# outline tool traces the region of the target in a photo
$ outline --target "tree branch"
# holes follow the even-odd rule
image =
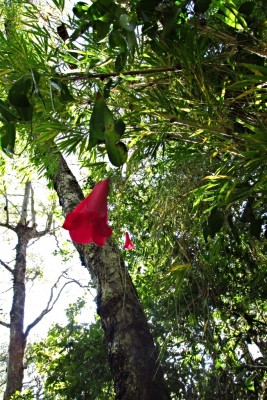
[[[11,225],[8,223],[1,223],[0,221],[0,226],[4,227],[13,231],[16,232],[16,228]]]
[[[74,74],[72,73],[68,74],[68,76],[61,78],[64,80],[70,80],[74,81],[79,80],[85,80],[93,78],[98,78],[102,80],[106,79],[107,78],[121,76],[137,76],[154,74],[168,72],[181,72],[182,68],[179,66],[175,66],[173,67],[168,67],[149,69],[144,69],[129,71],[122,72],[104,73],[79,74],[76,73],[75,76],[70,76]]]
[[[53,301],[54,294],[54,290],[57,286],[62,276],[63,275],[61,275],[53,286],[52,286],[49,299],[46,307],[33,322],[28,325],[25,331],[25,337],[26,339],[29,334],[29,333],[33,327],[35,327],[43,318],[43,317],[51,311],[58,300],[64,288],[69,284],[74,282],[70,281],[67,282],[62,286],[55,299]],[[63,273],[64,274],[65,270]]]
[[[14,274],[14,270],[13,272],[12,268],[9,267],[5,262],[0,259],[0,264],[8,271],[13,275]]]
[[[1,325],[10,329],[10,324],[0,320],[0,325]]]
[[[19,219],[19,224],[24,225],[26,225],[28,209],[29,199],[31,187],[31,184],[28,180],[25,185],[25,189],[24,194],[22,206],[20,220]]]

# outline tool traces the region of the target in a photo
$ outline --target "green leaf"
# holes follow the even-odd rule
[[[127,43],[125,39],[122,35],[122,34],[117,31],[114,30],[110,33],[109,38],[109,44],[111,49],[113,49],[117,47],[122,51],[120,52],[125,52],[127,49]]]
[[[65,4],[65,0],[52,0],[56,7],[61,11],[65,10],[64,9]]]
[[[119,142],[115,143],[112,141],[107,141],[106,146],[107,151],[108,155],[110,161],[114,166],[119,167],[121,166],[127,161],[128,153],[126,145],[122,142]]]
[[[248,390],[253,391],[255,390],[254,383],[254,379],[255,379],[253,375],[249,377],[248,377],[245,382],[245,385]]]
[[[96,101],[95,102],[90,120],[90,127],[89,146],[89,150],[98,144],[105,143],[106,137],[106,131],[114,131],[114,121],[112,113],[107,106],[104,99],[99,92],[96,97]]]
[[[212,210],[208,218],[208,226],[209,234],[213,239],[215,235],[215,234],[219,232],[222,227],[224,223],[224,214],[220,211],[215,209],[213,210]]]
[[[65,83],[61,82],[61,85],[60,98],[63,103],[68,103],[74,101],[74,98],[70,92],[69,88],[68,87]]]
[[[136,25],[135,23],[128,14],[121,14],[119,18],[119,24],[121,28],[131,32],[134,31]]]
[[[103,39],[108,35],[110,28],[110,24],[108,24],[99,20],[95,22],[94,27],[94,31],[96,34],[98,40],[102,40]]]
[[[21,119],[22,120],[26,122],[30,122],[32,120],[33,112],[33,107],[31,106],[27,106],[29,107],[15,107],[18,114]]]
[[[16,115],[10,110],[8,106],[4,101],[0,99],[0,113],[2,116],[4,122],[9,122],[16,121],[18,119]]]
[[[262,228],[262,220],[260,219],[256,219],[250,223],[250,235],[258,239],[259,241],[260,237]]]
[[[111,90],[111,89],[115,88],[118,84],[118,82],[122,79],[118,78],[116,79],[109,79],[105,86],[104,87],[103,91],[103,95],[105,99],[109,98]]]
[[[81,2],[77,2],[73,8],[73,12],[76,17],[79,18],[85,18],[87,16],[88,12],[88,11],[90,7],[87,3],[80,1]]]
[[[12,157],[14,153],[15,142],[16,138],[16,128],[14,123],[9,122],[9,123],[4,124],[1,128],[1,147],[3,151],[4,152],[10,157]]]
[[[28,75],[24,75],[19,79],[15,82],[14,82],[9,91],[8,95],[8,99],[9,103],[15,107],[26,108],[30,107],[31,106],[30,97],[32,93],[33,87],[33,83],[32,78]]]
[[[123,120],[121,119],[120,119],[115,122],[115,132],[119,134],[121,138],[125,132],[126,126]]]
[[[74,101],[74,98],[71,93],[67,85],[68,84],[66,84],[55,78],[54,78],[50,80],[51,87],[55,89],[59,92],[59,100],[63,103],[68,103]]]
[[[128,52],[123,52],[118,55],[115,61],[115,68],[116,72],[121,72],[125,66],[127,61]]]
[[[127,31],[126,34],[126,38],[128,46],[128,51],[133,55],[137,47],[137,43],[136,36],[134,31]]]

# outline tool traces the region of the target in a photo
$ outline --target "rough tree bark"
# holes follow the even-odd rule
[[[158,357],[145,315],[140,304],[137,294],[118,248],[109,238],[103,248],[93,244],[85,245],[74,244],[79,253],[82,264],[87,268],[90,273],[97,290],[97,311],[100,317],[108,345],[109,361],[115,384],[116,400],[165,400],[169,399]],[[54,187],[59,197],[59,201],[65,215],[74,209],[79,202],[84,198],[81,188],[68,166],[63,157],[59,155],[59,164],[58,171],[53,178]]]

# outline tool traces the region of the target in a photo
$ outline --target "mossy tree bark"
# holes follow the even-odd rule
[[[97,291],[97,311],[100,317],[108,345],[109,362],[115,385],[116,399],[121,400],[165,400],[169,399],[154,343],[149,328],[148,324],[137,294],[118,248],[110,238],[102,248],[93,244],[83,245],[74,244],[79,253],[82,263],[90,273]],[[54,186],[65,215],[74,209],[83,198],[82,190],[63,157],[59,155],[58,161],[59,165],[57,173],[53,177]]]

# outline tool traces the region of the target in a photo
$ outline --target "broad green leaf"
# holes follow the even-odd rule
[[[135,23],[128,14],[121,14],[119,18],[119,24],[121,28],[126,30],[127,31],[133,32],[135,28]]]
[[[121,138],[125,132],[126,126],[123,120],[121,119],[120,119],[115,122],[115,132],[119,134]]]
[[[103,97],[100,93],[98,93],[95,102],[90,120],[89,145],[89,149],[93,148],[97,144],[105,143],[106,137],[106,131],[114,131],[114,121],[112,113],[107,106]]]
[[[212,210],[208,218],[208,230],[209,234],[213,239],[215,235],[215,234],[219,232],[222,227],[224,223],[224,214],[220,211],[215,209],[213,210]]]
[[[126,34],[126,38],[128,46],[128,51],[133,55],[137,47],[138,47],[135,32],[133,31],[127,31]]]
[[[28,75],[24,75],[13,84],[10,89],[8,95],[8,100],[13,107],[27,108],[31,106],[30,97],[32,93],[33,87],[33,82],[32,77]]]
[[[114,166],[119,167],[123,165],[127,160],[128,155],[126,154],[128,153],[126,145],[122,142],[119,142],[115,143],[112,141],[107,141],[106,143],[106,147],[108,155],[110,161]]]
[[[121,52],[125,52],[127,49],[127,43],[125,39],[121,33],[115,30],[114,30],[110,33],[109,38],[109,44],[111,49],[113,49],[117,47],[119,48]]]
[[[52,88],[56,89],[56,90],[59,94],[59,100],[63,103],[68,103],[74,101],[74,98],[71,93],[66,83],[62,82],[59,80],[55,78],[54,78],[50,80],[50,84]],[[53,94],[53,89],[52,92]]]
[[[73,12],[76,17],[79,18],[84,18],[88,15],[88,11],[90,7],[89,4],[81,1],[79,2],[77,2],[73,8]]]
[[[128,52],[123,52],[118,55],[115,61],[115,68],[116,72],[121,72],[125,66],[127,61]]]
[[[108,24],[99,20],[97,20],[94,25],[94,33],[96,33],[97,39],[99,41],[103,39],[108,35],[110,28],[110,24]]]
[[[14,150],[16,138],[16,127],[14,123],[8,122],[2,126],[0,131],[1,135],[1,147],[4,152],[10,157],[12,157],[14,153]]]
[[[250,235],[258,239],[259,240],[261,235],[262,227],[262,220],[260,219],[256,219],[250,223]]]
[[[245,386],[246,386],[248,390],[253,391],[255,390],[254,383],[255,378],[252,374],[251,376],[247,378],[245,382]]]
[[[16,115],[10,110],[8,106],[4,101],[0,99],[0,113],[4,122],[9,122],[16,121],[18,119]]]
[[[15,107],[18,114],[22,121],[29,122],[32,120],[33,112],[33,108],[31,105],[27,107]]]

